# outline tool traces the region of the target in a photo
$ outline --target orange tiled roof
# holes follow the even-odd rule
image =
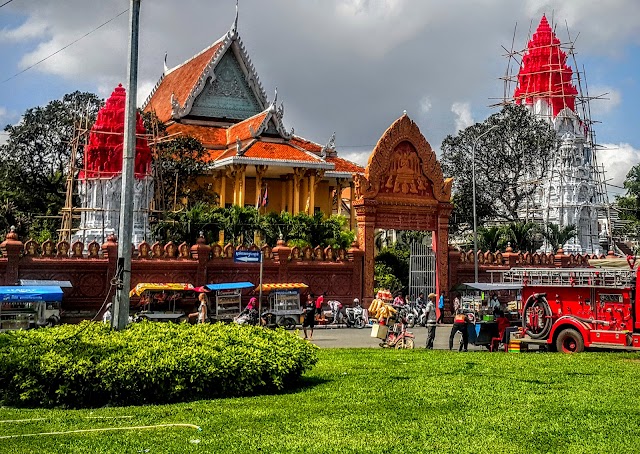
[[[315,162],[320,163],[323,161],[318,157],[314,156],[287,143],[277,143],[258,141],[248,147],[241,157],[253,159],[297,161],[304,162]],[[210,153],[209,159],[217,161],[229,158],[236,156],[237,151],[235,146],[230,146],[227,150],[221,153]]]
[[[235,143],[236,139],[245,140],[251,138],[251,129],[254,133],[259,131],[260,127],[264,122],[269,112],[267,110],[262,112],[236,124],[235,124],[227,129],[226,142],[228,144]]]
[[[203,126],[178,123],[174,123],[167,127],[167,133],[170,134],[182,133],[183,135],[192,136],[201,142],[204,147],[215,147],[226,146],[226,142],[227,132],[226,128],[209,126]]]
[[[337,157],[327,157],[326,162],[335,164],[335,172],[361,173],[365,172],[364,168],[350,161]]]
[[[320,162],[321,160],[286,143],[275,143],[258,141],[246,150],[244,154],[245,157],[253,158],[266,159],[289,160],[311,162]]]
[[[316,143],[302,138],[298,136],[293,136],[290,142],[293,144],[310,152],[319,154],[323,147]]]
[[[176,100],[182,107],[198,81],[202,73],[220,47],[223,45],[224,41],[220,40],[199,54],[167,74],[163,78],[145,106],[144,111],[154,111],[161,121],[166,122],[171,119],[171,97],[173,93]]]

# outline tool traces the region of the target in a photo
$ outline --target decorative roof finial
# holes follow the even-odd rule
[[[405,110],[403,110],[403,115],[407,115],[407,111]]]
[[[275,87],[275,91],[273,105],[276,105],[277,104],[277,100],[278,92],[277,86]]]
[[[237,32],[238,20],[238,9],[239,11],[238,5],[238,1],[240,0],[236,0],[236,13],[232,28],[231,30],[233,35],[235,35]]]
[[[167,59],[168,54],[169,53],[165,52],[164,61],[164,69],[163,73],[165,76],[168,72]]]

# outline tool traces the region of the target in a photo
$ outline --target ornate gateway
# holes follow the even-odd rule
[[[378,142],[369,160],[364,176],[354,174],[355,184],[355,199],[354,206],[357,214],[359,243],[365,252],[364,277],[364,295],[369,298],[373,295],[374,283],[374,232],[376,228],[427,231],[433,232],[433,249],[436,255],[436,286],[439,291],[448,289],[448,222],[452,210],[451,197],[452,178],[444,179],[440,165],[436,158],[435,154],[417,126],[405,113],[389,127]]]

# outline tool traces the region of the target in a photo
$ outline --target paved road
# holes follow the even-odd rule
[[[371,328],[367,327],[360,329],[342,327],[320,326],[316,326],[313,335],[312,342],[322,348],[380,348],[379,344],[381,340],[371,337]],[[448,349],[448,342],[452,324],[437,325],[434,349]],[[427,331],[425,327],[417,326],[408,330],[415,334],[415,348],[426,348]],[[461,335],[457,333],[454,342],[454,349],[457,349]],[[469,345],[469,350],[486,350],[486,348]],[[303,330],[298,326],[299,334],[303,338]]]

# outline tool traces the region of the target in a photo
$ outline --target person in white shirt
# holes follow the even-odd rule
[[[112,303],[107,303],[106,308],[102,318],[103,323],[107,324],[111,324],[112,318],[112,314],[111,310],[112,306]]]
[[[490,301],[490,305],[489,308],[495,315],[496,311],[500,310],[500,303],[496,295],[494,293],[491,297]]]

